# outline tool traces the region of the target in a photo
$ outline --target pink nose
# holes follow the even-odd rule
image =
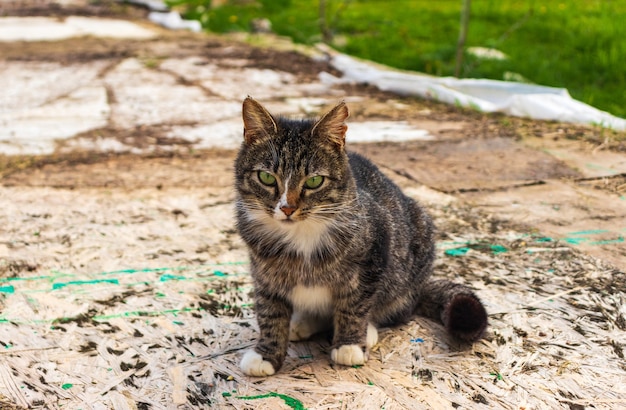
[[[297,208],[298,207],[287,205],[285,206],[283,206],[280,208],[283,213],[287,216],[291,216],[295,211]]]

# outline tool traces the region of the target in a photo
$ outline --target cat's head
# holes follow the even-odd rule
[[[345,149],[345,135],[347,128],[345,121],[349,114],[345,103],[341,103],[317,120],[293,120],[273,116],[259,103],[248,96],[243,104],[244,139],[235,165],[238,196],[238,210],[245,213],[246,219],[259,221],[269,225],[284,226],[318,222],[324,223],[336,217],[338,213],[345,212],[355,197],[354,181],[348,163],[348,158]]]

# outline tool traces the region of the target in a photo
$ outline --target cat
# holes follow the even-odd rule
[[[343,101],[318,120],[296,120],[274,116],[249,96],[243,103],[244,140],[235,161],[236,213],[237,230],[248,248],[254,289],[255,308],[260,334],[256,347],[243,354],[240,366],[245,375],[270,376],[280,369],[285,358],[289,341],[304,340],[319,332],[332,330],[331,361],[344,366],[363,365],[368,358],[369,351],[378,341],[377,328],[405,323],[416,313],[442,322],[451,336],[468,343],[481,338],[488,324],[487,313],[479,298],[466,286],[448,281],[430,279],[435,252],[434,226],[430,217],[415,201],[409,198],[369,160],[359,154],[347,152],[345,146],[347,107]]]

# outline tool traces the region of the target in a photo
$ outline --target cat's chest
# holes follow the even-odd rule
[[[321,286],[310,286],[296,285],[289,294],[289,299],[295,311],[305,312],[322,316],[329,315],[332,311],[333,302],[332,301],[332,294],[329,287]]]
[[[277,222],[273,228],[274,238],[285,246],[289,251],[294,252],[301,258],[308,259],[322,247],[325,247],[331,239],[328,234],[329,230],[329,224],[321,221],[311,221],[307,220],[293,223]]]

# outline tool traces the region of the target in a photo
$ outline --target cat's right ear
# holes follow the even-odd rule
[[[275,121],[271,114],[260,104],[252,98],[248,96],[243,103],[242,113],[244,125],[244,137],[246,144],[250,145],[254,143],[272,136],[277,133],[277,126]]]
[[[319,120],[314,126],[311,132],[313,136],[323,137],[329,142],[337,148],[341,150],[344,148],[347,128],[345,121],[349,115],[349,111],[345,103],[346,102],[341,102]]]

